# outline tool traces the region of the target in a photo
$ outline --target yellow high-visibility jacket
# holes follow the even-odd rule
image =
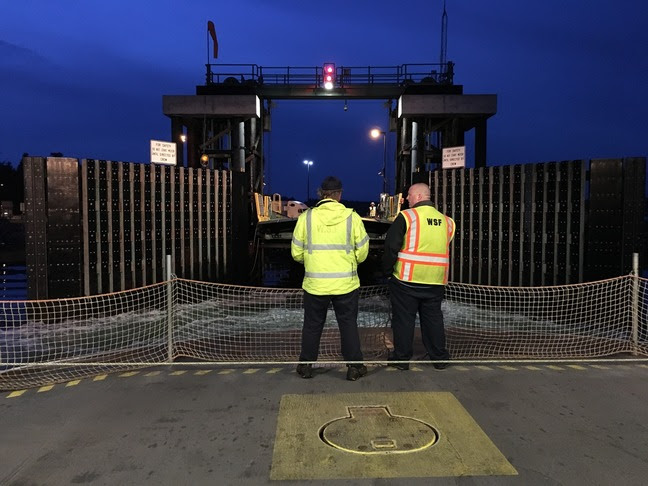
[[[449,245],[454,235],[455,229],[455,223],[451,218],[443,214],[431,205],[417,205],[417,207],[400,212],[406,223],[406,230],[394,269],[393,275],[401,281],[432,285],[443,285],[447,283],[450,260],[449,251]]]
[[[332,199],[324,199],[314,208],[308,210],[300,215],[294,229],[291,247],[291,253],[294,260],[304,264],[306,273],[301,287],[309,293],[316,295],[339,295],[348,293],[358,288],[360,284],[356,267],[367,258],[369,247],[369,239],[361,219],[353,210]]]

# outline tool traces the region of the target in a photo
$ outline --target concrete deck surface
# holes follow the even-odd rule
[[[0,396],[0,485],[57,485],[80,484],[103,485],[303,484],[388,485],[646,485],[648,480],[648,363],[548,364],[456,365],[440,372],[429,366],[416,366],[416,370],[404,371],[372,365],[367,376],[355,382],[347,382],[342,368],[324,368],[308,381],[297,376],[292,366],[257,366],[236,368],[219,366],[145,368],[135,373],[118,373],[17,393],[3,392]],[[450,392],[519,474],[511,476],[484,476],[401,478],[356,478],[325,480],[272,481],[270,477],[281,396],[363,393],[397,394],[404,392]]]

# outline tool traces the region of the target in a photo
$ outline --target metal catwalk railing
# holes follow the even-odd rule
[[[405,64],[394,66],[335,66],[335,86],[341,87],[353,85],[398,85],[409,83],[453,84],[454,70],[454,63],[450,62],[445,64],[433,63]],[[232,84],[247,83],[281,85],[311,85],[318,86],[323,84],[323,66],[302,67],[296,66],[259,66],[255,64],[206,64],[206,84]]]

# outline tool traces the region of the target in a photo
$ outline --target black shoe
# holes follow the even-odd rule
[[[409,370],[409,363],[388,363],[388,366],[396,368],[400,370]],[[399,361],[392,355],[388,356],[388,361]]]
[[[438,370],[443,370],[450,366],[450,363],[446,361],[446,362],[433,363],[434,368]]]
[[[409,363],[388,363],[388,366],[396,368],[400,370],[409,370]]]
[[[299,364],[296,369],[296,371],[302,378],[306,379],[314,377],[313,376],[312,364]]]
[[[355,381],[359,378],[365,376],[367,373],[367,367],[364,365],[349,365],[348,367],[346,379],[350,381]]]

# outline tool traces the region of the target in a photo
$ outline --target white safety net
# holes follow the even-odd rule
[[[143,366],[178,363],[259,363],[296,362],[299,355],[303,317],[302,290],[237,286],[175,279],[170,281],[133,290],[82,298],[41,301],[0,301],[0,390],[17,389]],[[496,287],[449,283],[443,308],[449,349],[453,359],[464,360],[497,359],[566,359],[607,357],[627,353],[648,357],[648,281],[631,275],[597,282],[551,287]],[[358,323],[365,361],[385,361],[391,344],[390,307],[387,286],[361,287]],[[329,311],[321,341],[319,362],[342,363],[339,335],[333,311]]]

